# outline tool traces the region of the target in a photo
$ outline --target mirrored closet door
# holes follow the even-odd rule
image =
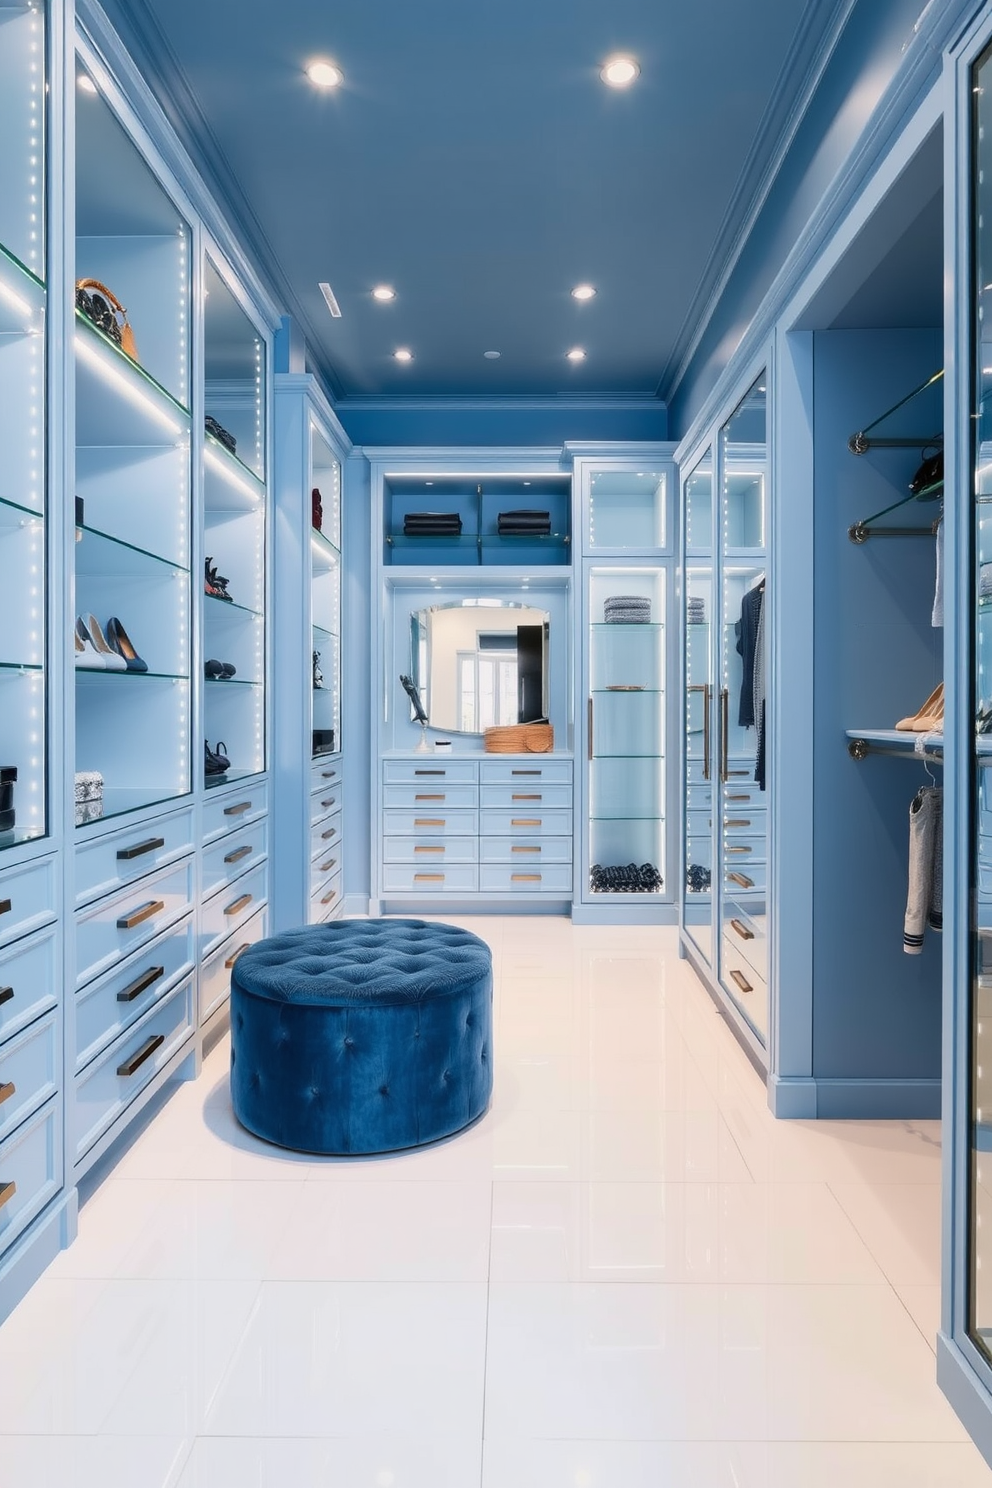
[[[714,965],[714,911],[713,874],[716,867],[713,810],[717,742],[715,732],[713,627],[715,590],[713,560],[713,452],[708,448],[683,479],[683,614],[685,698],[684,779],[684,866],[683,927],[708,967]]]

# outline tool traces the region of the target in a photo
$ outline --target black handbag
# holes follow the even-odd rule
[[[225,752],[226,746],[222,741],[218,742],[216,750],[210,748],[209,743],[205,740],[205,775],[209,777],[223,775],[230,767],[231,763]]]

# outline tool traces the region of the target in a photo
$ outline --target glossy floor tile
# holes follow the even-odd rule
[[[286,1153],[242,1131],[230,1111],[225,1040],[207,1057],[200,1080],[179,1086],[81,1210],[79,1235],[0,1329],[0,1485],[14,1488],[542,1488],[992,1488],[992,1477],[935,1386],[934,1338],[939,1320],[939,1124],[774,1122],[762,1084],[665,929],[576,927],[558,918],[460,919],[494,950],[495,1098],[473,1128],[427,1149],[354,1161]]]

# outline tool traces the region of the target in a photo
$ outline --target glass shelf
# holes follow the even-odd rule
[[[28,524],[41,523],[45,520],[43,514],[33,509],[7,499],[0,498],[0,529],[16,530]]]
[[[638,632],[659,631],[665,628],[663,623],[659,622],[637,623],[621,623],[593,622],[590,628],[595,631],[620,632]]]
[[[205,685],[212,688],[219,687],[231,687],[254,688],[263,686],[261,682],[235,677],[230,678],[204,678]]]
[[[75,320],[75,338],[77,385],[77,438],[80,445],[168,446],[188,437],[191,417],[189,410],[77,310]]]
[[[229,769],[223,775],[215,776],[209,776],[205,778],[205,790],[213,790],[228,786],[239,784],[258,778],[265,771],[253,770],[243,770]]]
[[[0,244],[0,335],[31,334],[41,329],[46,300],[45,284],[4,247]]]
[[[0,661],[0,672],[21,673],[31,673],[44,671],[41,663],[25,663],[4,661]]]
[[[650,688],[638,685],[616,684],[593,689],[593,695],[608,695],[612,696],[623,695],[646,695],[663,696],[665,690],[661,688]]]
[[[312,626],[312,630],[318,634],[328,639],[339,639],[338,632],[330,630],[325,627],[320,626],[315,623]]]
[[[213,435],[204,431],[205,508],[207,513],[221,511],[251,511],[256,509],[264,499],[266,489],[264,481],[235,454]]]
[[[612,815],[596,813],[591,814],[590,820],[596,822],[635,821],[635,822],[648,821],[661,822],[665,820],[663,815],[652,813],[635,814],[628,812],[619,812]]]
[[[459,548],[476,548],[480,540],[480,533],[429,533],[413,534],[395,533],[387,534],[386,541],[388,545],[400,548],[416,548],[435,543],[446,547]]]
[[[105,787],[103,797],[103,813],[89,822],[78,824],[76,830],[81,830],[85,827],[96,827],[101,823],[134,811],[143,810],[155,805],[162,805],[181,800],[190,793],[186,792],[177,793],[158,787]]]
[[[0,832],[0,852],[24,845],[30,842],[38,840],[45,836],[45,831],[42,827],[21,829],[15,827],[12,831]]]
[[[223,600],[214,595],[204,593],[204,599],[209,602],[205,607],[205,615],[215,620],[219,620],[223,612],[229,612],[234,617],[249,617],[255,619],[263,618],[260,612],[232,601]]]
[[[84,680],[125,679],[131,682],[138,681],[144,683],[155,681],[167,681],[171,683],[187,683],[189,679],[185,675],[121,670],[117,669],[105,669],[78,665],[74,668],[77,682]]]
[[[311,533],[311,546],[312,572],[315,577],[330,572],[340,564],[340,550],[326,538],[323,534],[312,528]]]
[[[75,529],[82,537],[75,546],[75,567],[78,575],[97,577],[135,577],[140,575],[140,569],[147,565],[151,574],[159,575],[164,568],[178,575],[190,572],[185,565],[116,538],[100,530],[84,525]],[[86,542],[89,537],[94,542]]]

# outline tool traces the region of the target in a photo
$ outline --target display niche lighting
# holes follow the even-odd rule
[[[402,347],[396,349],[393,354],[394,359],[398,362],[403,363],[410,363],[413,359],[413,352],[408,348]]]
[[[343,73],[335,64],[326,59],[315,59],[306,66],[306,75],[314,86],[323,90],[335,89],[343,82]]]
[[[628,55],[617,55],[607,59],[601,69],[600,74],[601,78],[608,86],[618,89],[627,88],[636,80],[640,72],[640,68],[637,62]]]

